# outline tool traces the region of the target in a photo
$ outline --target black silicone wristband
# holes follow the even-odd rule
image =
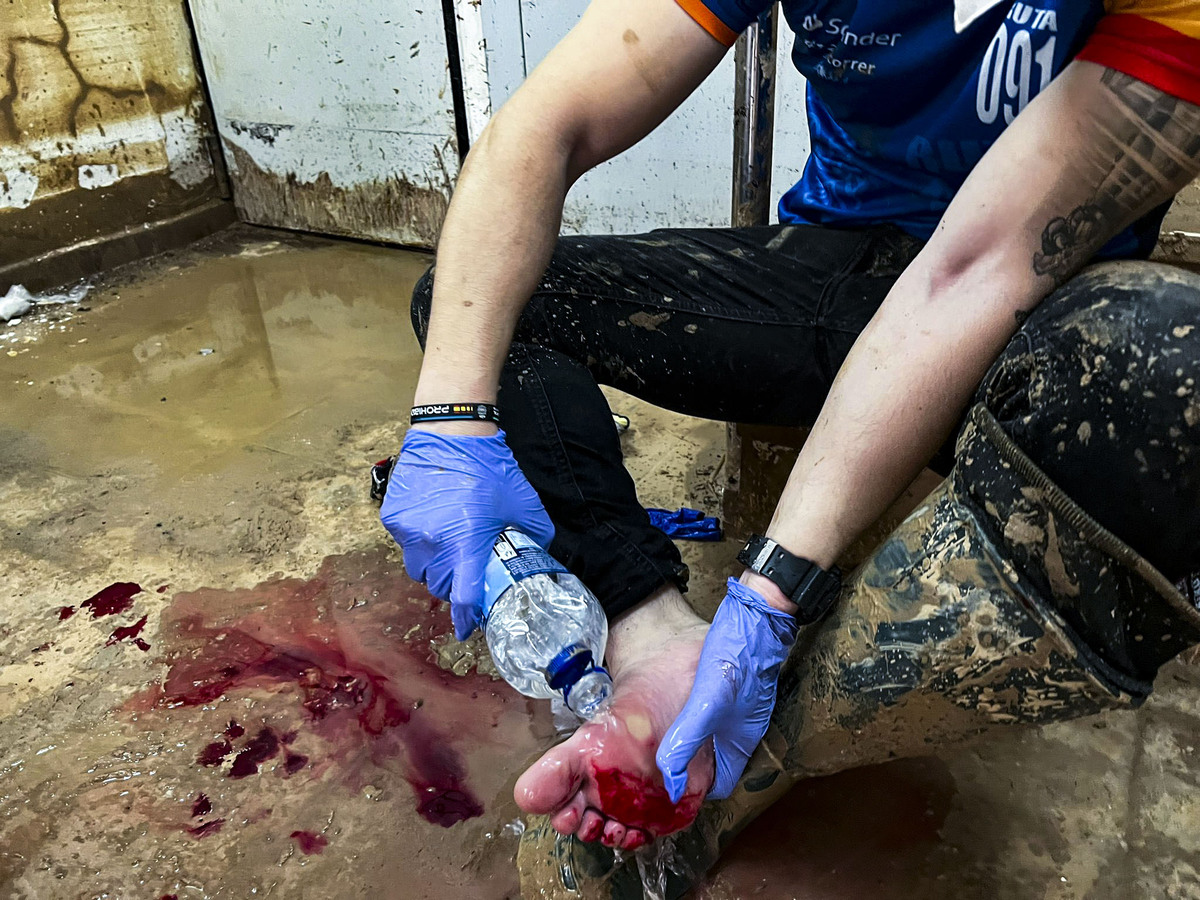
[[[474,421],[499,423],[499,411],[497,405],[486,403],[452,403],[450,404],[428,404],[412,407],[410,414],[410,423],[415,424],[431,422],[460,421]]]

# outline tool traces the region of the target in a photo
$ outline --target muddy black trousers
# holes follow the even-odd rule
[[[651,525],[623,463],[619,439],[599,382],[675,411],[712,420],[807,427],[815,420],[839,366],[899,275],[921,249],[921,242],[890,226],[847,231],[811,225],[729,229],[670,229],[632,236],[563,237],[519,323],[498,394],[503,427],[515,458],[544,503],[557,531],[550,552],[590,585],[611,617],[637,604],[667,581],[686,589],[687,571],[673,542]],[[1023,325],[982,382],[976,395],[1020,448],[1083,509],[1174,581],[1200,569],[1200,319],[1200,277],[1166,266],[1130,261],[1090,267],[1046,299]],[[432,268],[414,289],[413,326],[423,346],[435,273]]]

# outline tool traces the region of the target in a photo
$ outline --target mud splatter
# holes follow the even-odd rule
[[[271,171],[259,165],[247,149],[226,138],[223,145],[233,159],[239,191],[238,207],[248,220],[286,227],[298,227],[324,233],[398,240],[402,243],[433,247],[447,209],[451,183],[426,185],[414,183],[401,173],[385,180],[365,180],[348,187],[336,184],[323,172],[311,181],[302,180],[293,173]]]
[[[668,312],[656,313],[650,313],[643,311],[639,311],[630,315],[628,318],[629,323],[637,327],[643,328],[649,331],[657,331],[659,326],[670,320],[672,314]]]
[[[956,787],[946,764],[938,759],[922,758],[863,768],[802,782],[747,829],[733,842],[696,895],[703,900],[718,900],[725,897],[778,896],[770,887],[805,884],[805,896],[836,897],[889,897],[920,896],[929,854],[939,843],[939,833],[952,808]],[[793,848],[793,852],[780,853],[780,847]]]

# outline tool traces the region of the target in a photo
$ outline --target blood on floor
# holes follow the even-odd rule
[[[322,835],[310,831],[298,830],[291,832],[290,837],[294,840],[305,855],[312,855],[321,853],[329,843],[327,838]]]
[[[80,604],[80,608],[89,610],[93,618],[97,618],[122,613],[130,609],[133,604],[133,597],[142,591],[140,585],[130,582],[118,582],[109,585]],[[60,610],[60,618],[68,617],[69,613],[65,616]]]
[[[473,787],[466,756],[515,729],[529,734],[529,705],[506,685],[475,673],[461,677],[438,668],[429,643],[450,629],[450,618],[441,604],[378,552],[328,558],[312,580],[278,579],[244,590],[206,589],[177,595],[163,615],[159,640],[165,648],[166,677],[126,705],[148,728],[155,714],[197,708],[196,726],[204,720],[199,713],[235,699],[252,701],[259,721],[239,715],[216,733],[193,734],[195,764],[231,780],[267,775],[279,778],[340,778],[351,791],[399,772],[410,789],[414,811],[429,823],[447,828],[484,813],[484,800]],[[220,828],[215,822],[190,829]],[[531,739],[522,756],[535,748]],[[303,751],[290,746],[300,740]]]

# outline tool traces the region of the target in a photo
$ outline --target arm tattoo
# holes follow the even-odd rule
[[[1061,281],[1078,269],[1114,232],[1178,191],[1200,169],[1200,108],[1123,73],[1107,68],[1100,79],[1115,103],[1119,119],[1109,125],[1102,139],[1116,144],[1116,158],[1093,196],[1068,214],[1051,220],[1041,235],[1041,250],[1033,255],[1034,272]]]

